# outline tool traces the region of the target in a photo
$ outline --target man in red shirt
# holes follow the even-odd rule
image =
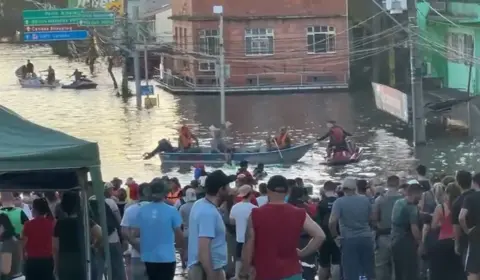
[[[248,279],[252,266],[255,268],[257,280],[269,279],[279,279],[302,280],[302,268],[300,262],[300,258],[310,255],[316,252],[325,238],[325,235],[321,228],[311,219],[304,209],[298,208],[292,205],[285,203],[285,198],[288,192],[288,183],[286,178],[280,175],[277,175],[270,178],[267,185],[267,195],[270,201],[261,207],[253,209],[247,225],[247,230],[245,234],[245,241],[242,253],[242,269],[240,275],[240,279]],[[303,230],[309,234],[312,238],[305,248],[301,250],[297,249],[300,240],[300,236]]]

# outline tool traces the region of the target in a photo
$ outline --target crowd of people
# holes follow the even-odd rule
[[[388,176],[384,182],[377,180],[369,181],[348,176],[341,182],[326,181],[321,189],[319,197],[312,197],[310,187],[300,178],[288,179],[281,175],[272,175],[266,183],[258,183],[267,175],[260,164],[251,174],[248,170],[248,163],[243,162],[236,175],[228,175],[220,170],[206,172],[203,166],[197,166],[192,182],[183,188],[178,179],[166,177],[154,178],[151,182],[138,184],[130,177],[124,183],[117,177],[104,185],[108,238],[111,257],[109,264],[105,263],[98,207],[95,195],[88,199],[90,222],[83,226],[80,211],[81,199],[78,191],[34,193],[2,193],[0,213],[0,279],[57,279],[61,280],[86,279],[88,270],[92,279],[103,280],[106,266],[112,267],[112,280],[175,279],[178,261],[189,280],[255,279],[260,280],[329,280],[392,280],[412,280],[417,279],[444,280],[480,280],[480,209],[480,173],[473,175],[467,171],[459,171],[453,176],[436,175],[427,176],[427,167],[419,165],[414,176],[400,174]],[[88,228],[91,238],[91,270],[86,269],[82,242],[84,226]]]

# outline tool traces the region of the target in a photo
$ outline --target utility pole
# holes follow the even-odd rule
[[[471,83],[472,73],[473,63],[474,55],[473,57],[474,49],[474,45],[473,40],[470,46],[471,53],[468,53],[469,65],[469,70],[467,86],[467,92],[469,98],[471,95]],[[473,123],[472,122],[471,105],[471,103],[470,99],[467,103],[467,116],[468,130],[469,136],[473,136],[473,132],[472,127]]]
[[[134,68],[135,82],[135,87],[136,93],[135,91],[136,97],[136,104],[139,109],[142,108],[142,92],[141,88],[140,67],[140,57],[139,52],[136,48],[135,44],[133,51]]]
[[[147,35],[145,35],[144,38],[144,68],[145,82],[148,87],[149,84],[149,79],[148,62],[148,58],[147,39]]]
[[[214,14],[218,14],[219,16],[219,73],[220,95],[220,115],[221,125],[225,125],[226,120],[225,111],[225,68],[224,45],[224,29],[223,10],[223,6],[214,6],[213,9]]]
[[[413,142],[415,146],[426,144],[425,120],[422,79],[422,59],[418,44],[418,35],[417,17],[416,0],[410,0],[408,4],[408,11],[409,29],[408,35],[410,51],[410,71],[412,99],[413,123]]]
[[[123,14],[123,30],[124,34],[123,37],[124,45],[126,49],[130,49],[129,27],[128,8],[128,0],[123,0],[122,4]],[[123,58],[122,75],[121,94],[124,98],[130,96],[130,94],[128,86],[128,79],[127,62],[129,58],[129,52],[123,52]]]
[[[380,83],[380,70],[382,62],[382,58],[380,54],[379,54],[372,56],[372,81],[376,83]],[[379,34],[382,30],[382,24],[381,26],[382,21],[383,13],[372,18],[372,29],[373,35]],[[377,50],[382,46],[383,40],[379,40],[379,38],[373,37],[372,48],[376,49]],[[379,0],[371,0],[377,3],[383,3]],[[379,7],[375,7],[375,11],[377,11]]]

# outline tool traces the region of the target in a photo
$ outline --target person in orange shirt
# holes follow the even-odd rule
[[[198,146],[198,141],[197,137],[193,134],[191,132],[189,128],[185,125],[184,125],[180,128],[178,142],[178,147],[180,151],[186,151],[191,148],[194,141],[197,146]]]
[[[291,140],[286,128],[284,127],[282,127],[278,136],[274,138],[273,142],[274,144],[273,148],[283,149],[290,148],[291,144]]]

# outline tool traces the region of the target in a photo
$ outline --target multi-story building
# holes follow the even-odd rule
[[[219,82],[218,59],[220,48],[219,16],[213,13],[213,6],[223,5],[223,35],[225,55],[225,78],[226,90],[236,91],[261,89],[278,90],[290,90],[347,88],[349,74],[348,1],[306,0],[288,0],[266,1],[245,0],[239,1],[181,0],[172,2],[173,35],[176,53],[171,57],[174,61],[172,69],[166,69],[171,77],[166,83],[171,87],[186,87],[190,91],[217,91]]]
[[[443,87],[451,88],[469,92],[476,95],[480,92],[480,69],[475,59],[480,56],[480,48],[476,47],[480,44],[480,32],[477,27],[480,22],[480,4],[477,2],[468,2],[457,0],[432,0],[427,2],[417,4],[421,34],[419,38],[425,61],[424,74],[429,78],[435,78],[440,80]]]

